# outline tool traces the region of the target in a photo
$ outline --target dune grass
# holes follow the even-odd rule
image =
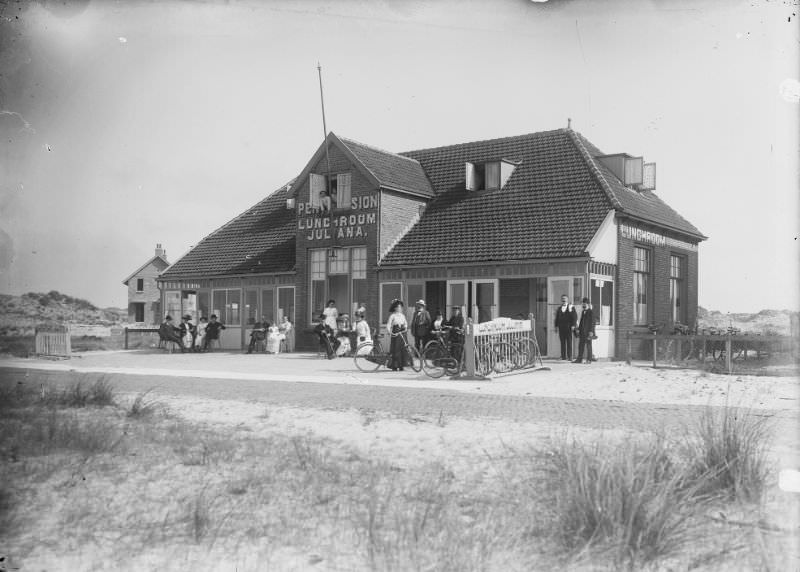
[[[744,549],[728,542],[723,550],[706,542],[710,529],[703,515],[730,500],[727,482],[711,460],[731,456],[714,453],[720,439],[737,460],[724,466],[756,467],[757,460],[740,461],[762,450],[766,432],[742,433],[741,416],[720,425],[699,424],[693,448],[680,447],[655,437],[612,443],[556,438],[548,449],[536,444],[489,460],[491,470],[456,471],[436,458],[413,468],[359,453],[341,443],[306,434],[193,424],[168,413],[151,390],[120,400],[109,384],[94,386],[78,382],[60,391],[43,392],[36,384],[0,388],[0,546],[13,546],[26,568],[45,568],[55,563],[75,569],[216,569],[221,561],[231,569],[307,569],[319,565],[326,569],[483,571],[487,570],[638,569],[721,561],[723,568]],[[746,471],[733,479],[735,491],[753,490],[744,486]],[[446,431],[441,415],[431,424]],[[381,425],[380,419],[369,417],[369,427]],[[704,430],[718,439],[703,439]],[[733,447],[743,440],[753,446]]]

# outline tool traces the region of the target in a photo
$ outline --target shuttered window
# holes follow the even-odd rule
[[[336,209],[350,209],[351,197],[351,173],[342,173],[335,176],[336,178],[336,187],[337,191],[336,200]]]
[[[326,181],[324,175],[310,174],[309,179],[309,201],[311,204],[312,208],[319,208],[321,204],[320,199],[320,194],[326,190]]]

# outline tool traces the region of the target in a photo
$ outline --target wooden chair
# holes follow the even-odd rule
[[[173,348],[177,346],[178,349],[181,349],[181,345],[174,340],[165,338],[159,333],[160,340],[158,346],[159,349],[163,349],[168,350],[170,354],[173,353]]]

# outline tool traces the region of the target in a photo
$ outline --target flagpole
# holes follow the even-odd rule
[[[326,124],[323,88],[320,62],[317,66],[319,79],[320,93],[322,114],[325,150],[327,171],[326,176],[328,197],[332,200],[331,192],[330,169],[329,154],[328,150],[327,137],[328,134]]]

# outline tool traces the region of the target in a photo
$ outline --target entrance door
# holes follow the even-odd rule
[[[447,298],[447,308],[444,314],[446,318],[449,318],[452,306],[459,306],[461,309],[461,313],[465,320],[468,315],[467,308],[467,281],[448,281]]]
[[[410,327],[411,326],[413,317],[415,310],[415,303],[419,300],[425,300],[424,286],[425,286],[423,282],[416,283],[410,282],[406,284],[407,301],[406,308],[406,318]],[[413,328],[409,327],[410,332]]]
[[[558,308],[561,304],[561,297],[566,294],[571,304],[573,296],[573,277],[550,277],[548,280],[548,309],[546,318],[547,322],[547,353],[548,357],[560,357],[560,342],[557,328],[554,327],[555,315]]]
[[[472,299],[474,305],[472,315],[476,323],[486,322],[498,317],[499,290],[497,280],[491,279],[486,280],[474,280],[472,283]]]

